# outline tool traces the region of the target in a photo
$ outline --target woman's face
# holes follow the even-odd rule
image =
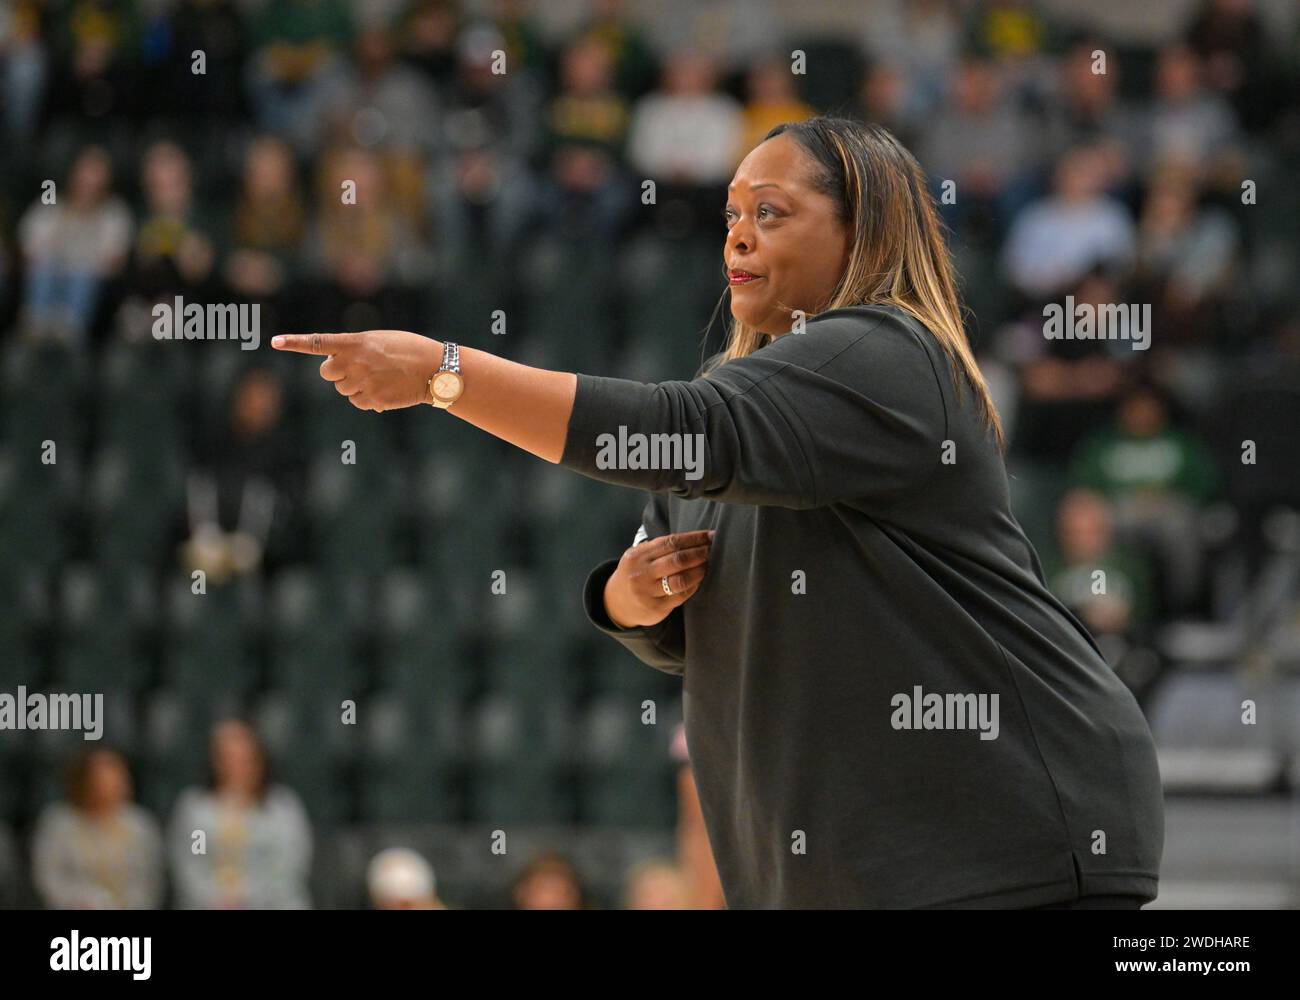
[[[113,753],[101,752],[92,756],[87,776],[87,803],[92,808],[107,811],[114,810],[129,801],[132,792],[129,774],[121,758]]]
[[[244,725],[234,722],[226,722],[218,725],[214,732],[212,742],[212,760],[218,788],[225,792],[251,793],[260,781],[262,765],[258,749],[250,731]]]
[[[758,279],[730,284],[732,316],[764,333],[779,335],[790,332],[792,310],[802,310],[806,316],[823,306],[835,288],[847,262],[851,233],[836,217],[834,202],[805,183],[814,165],[795,140],[783,133],[758,145],[740,164],[730,187],[725,213],[728,232],[724,245],[724,262],[729,271],[746,271]]]

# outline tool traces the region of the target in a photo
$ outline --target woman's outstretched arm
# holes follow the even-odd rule
[[[460,364],[465,390],[447,412],[546,461],[558,464],[563,454],[576,391],[576,374],[529,367],[481,350],[460,346]],[[321,376],[335,383],[336,389],[358,408],[379,411],[401,408],[429,402],[427,379],[442,365],[443,343],[406,331],[369,331],[362,333],[280,335],[271,340],[275,349],[328,357],[321,367]]]

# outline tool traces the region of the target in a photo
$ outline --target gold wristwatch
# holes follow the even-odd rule
[[[443,365],[430,377],[427,384],[431,405],[440,408],[449,408],[462,394],[464,386],[464,379],[459,366],[459,345],[449,342],[444,342]]]

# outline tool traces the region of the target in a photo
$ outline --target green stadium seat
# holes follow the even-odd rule
[[[257,685],[259,671],[250,648],[248,629],[262,598],[255,581],[236,581],[225,584],[209,582],[205,594],[192,593],[189,577],[170,580],[164,595],[168,608],[163,637],[163,677],[165,683],[191,695],[214,698],[224,696],[243,698]]]

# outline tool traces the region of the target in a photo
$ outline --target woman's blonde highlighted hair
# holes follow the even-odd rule
[[[778,125],[769,131],[763,141],[787,132],[815,162],[812,185],[835,202],[840,221],[851,228],[850,253],[845,269],[829,299],[807,315],[858,305],[892,305],[909,314],[936,337],[950,360],[959,399],[963,380],[972,386],[980,415],[993,432],[1001,448],[1005,445],[1000,419],[966,337],[950,254],[924,173],[913,156],[885,129],[871,123],[820,115],[803,121]],[[747,356],[775,339],[741,321],[733,320],[727,346],[705,364],[704,375],[727,361]]]

